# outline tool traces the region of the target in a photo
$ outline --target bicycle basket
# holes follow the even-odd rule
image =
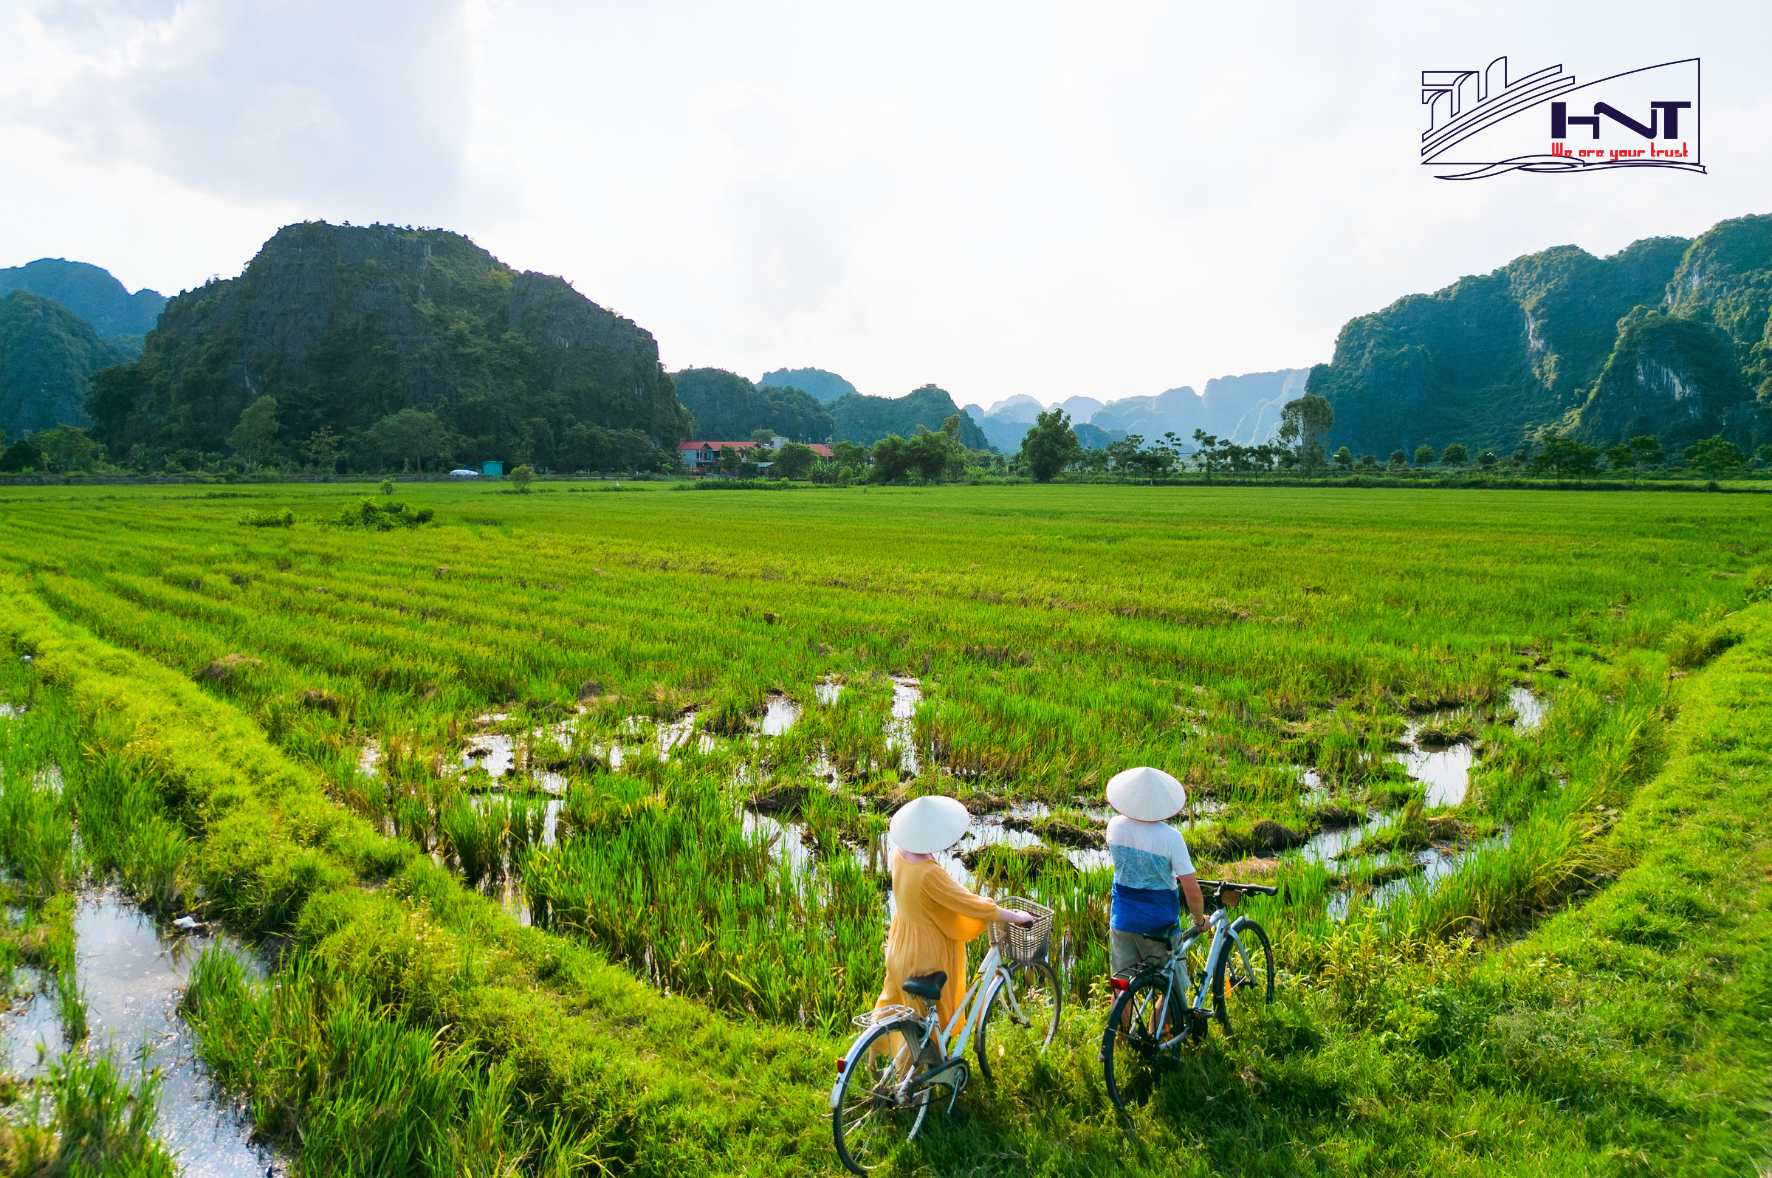
[[[1013,966],[1045,962],[1048,957],[1053,916],[1052,910],[1030,899],[1011,896],[998,901],[999,906],[1005,909],[1030,913],[1036,918],[1030,925],[1020,926],[994,921],[990,926],[990,944],[996,949],[1006,965]]]

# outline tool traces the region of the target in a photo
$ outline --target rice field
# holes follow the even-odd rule
[[[1772,526],[1752,496],[1134,487],[876,488],[710,496],[592,482],[541,484],[523,496],[496,486],[407,485],[375,514],[350,487],[26,489],[0,504],[0,609],[17,656],[33,658],[36,627],[91,645],[91,666],[129,682],[103,651],[160,669],[316,791],[305,824],[361,823],[368,883],[418,869],[456,889],[484,930],[508,920],[544,962],[585,953],[658,996],[825,1054],[878,992],[890,898],[883,831],[894,808],[922,792],[961,797],[975,824],[944,865],[974,887],[1050,903],[1076,1019],[1098,1018],[1107,970],[1103,784],[1119,768],[1155,763],[1189,784],[1184,830],[1203,874],[1279,882],[1284,894],[1255,905],[1294,993],[1319,995],[1361,1037],[1384,1023],[1397,970],[1449,977],[1609,888],[1625,867],[1612,834],[1680,746],[1675,728],[1684,682],[1741,639],[1741,611],[1764,594]],[[161,920],[196,911],[251,937],[294,935],[304,947],[269,991],[221,958],[193,974],[191,1016],[220,1082],[261,1094],[266,1139],[384,1143],[298,1164],[315,1173],[428,1172],[477,1134],[517,1173],[583,1166],[648,1171],[637,1146],[603,1150],[610,1129],[536,1099],[564,1100],[497,1039],[425,1042],[465,1012],[424,1008],[411,980],[346,983],[348,952],[326,952],[321,900],[351,874],[251,883],[215,815],[143,748],[156,734],[95,735],[93,715],[56,701],[67,714],[46,765],[80,764],[81,862],[58,858],[73,820],[22,786],[0,791],[0,851],[32,904],[110,879]],[[463,1127],[433,1141],[409,1126],[362,1127],[389,1098],[353,1072],[333,1092],[304,1078],[376,1050],[411,1077],[412,1123]],[[1002,1172],[1029,1172],[1040,1150],[1087,1170],[1109,1116],[1048,1132]],[[30,712],[80,685],[20,663],[8,673],[9,707]],[[1229,1160],[1170,1124],[1154,1137],[1169,1156]],[[356,523],[374,514],[425,521],[382,531]],[[793,1164],[828,1170],[828,1145]],[[475,932],[454,933],[474,973]]]

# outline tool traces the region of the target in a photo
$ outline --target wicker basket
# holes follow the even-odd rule
[[[1045,962],[1048,957],[1053,917],[1052,910],[1030,899],[1012,896],[999,899],[998,906],[1005,909],[1030,913],[1036,918],[1030,925],[1021,926],[994,921],[989,927],[990,943],[996,949],[1006,965],[1014,966]]]

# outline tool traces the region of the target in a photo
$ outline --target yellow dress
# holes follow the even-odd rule
[[[901,989],[905,979],[944,970],[948,976],[936,1005],[941,1027],[946,1028],[968,985],[966,943],[983,932],[996,913],[997,905],[966,890],[935,859],[908,862],[894,849],[890,870],[896,908],[887,939],[885,984],[876,1006],[896,1003],[922,1009],[921,1000],[914,1001]]]

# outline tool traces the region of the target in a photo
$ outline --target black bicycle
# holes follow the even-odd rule
[[[1232,917],[1232,910],[1245,892],[1276,896],[1277,888],[1231,881],[1200,880],[1221,906],[1210,916],[1205,933],[1190,929],[1175,939],[1170,956],[1115,974],[1110,982],[1117,993],[1103,1035],[1100,1055],[1109,1096],[1119,1110],[1147,1096],[1157,1070],[1175,1058],[1188,1040],[1203,1040],[1211,1022],[1216,1021],[1226,1035],[1231,1031],[1231,1002],[1252,999],[1271,1004],[1274,992],[1273,953],[1268,935],[1254,919]]]

